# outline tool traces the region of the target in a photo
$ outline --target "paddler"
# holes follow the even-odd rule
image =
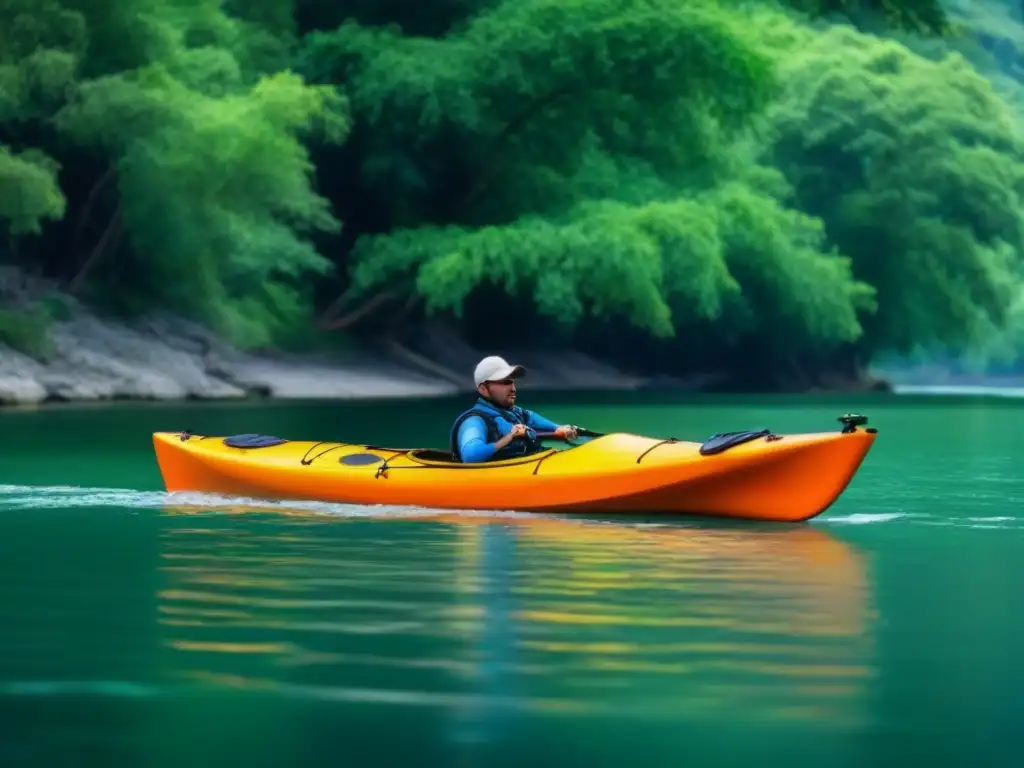
[[[510,364],[500,356],[488,356],[479,362],[474,371],[474,380],[479,396],[474,405],[458,416],[452,427],[450,445],[454,460],[469,463],[501,460],[525,456],[545,450],[536,431],[551,432],[566,440],[576,439],[578,432],[574,425],[558,425],[537,413],[526,410],[516,405],[516,380],[527,373],[524,366]]]

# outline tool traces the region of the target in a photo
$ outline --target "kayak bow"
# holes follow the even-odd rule
[[[806,521],[825,511],[846,488],[877,437],[862,416],[845,415],[839,432],[777,435],[766,431],[716,435],[704,444],[615,432],[563,450],[552,449],[523,458],[477,464],[454,463],[446,452],[424,448],[404,449],[333,442],[289,440],[265,435],[203,436],[185,432],[158,432],[153,434],[156,457],[166,490],[210,492],[264,498],[470,510],[512,510],[561,513],[671,513],[790,522]]]

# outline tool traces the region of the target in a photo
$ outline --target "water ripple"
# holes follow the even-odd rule
[[[547,518],[494,521],[450,516],[389,527],[382,537],[376,523],[360,522],[318,530],[295,529],[285,521],[274,536],[246,526],[205,528],[178,507],[179,523],[161,533],[162,586],[158,609],[165,651],[180,680],[209,689],[242,684],[279,696],[304,695],[348,702],[380,701],[446,706],[461,697],[499,699],[514,707],[550,706],[558,710],[653,709],[666,716],[682,707],[703,713],[744,703],[752,717],[791,718],[808,709],[847,724],[859,719],[866,684],[873,676],[872,610],[859,553],[827,532],[807,527],[756,532],[664,526],[655,528],[606,523],[592,525]]]

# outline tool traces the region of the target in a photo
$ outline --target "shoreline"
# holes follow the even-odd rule
[[[476,362],[491,351],[477,351],[435,328],[425,333],[415,351],[393,342],[359,346],[331,353],[244,352],[231,345],[198,324],[169,314],[157,313],[130,322],[99,316],[76,302],[65,319],[53,322],[47,332],[47,353],[36,358],[0,343],[0,411],[70,405],[158,402],[356,401],[452,397],[473,392],[471,373]],[[653,388],[694,391],[703,381],[665,381],[658,377],[633,376],[590,357],[569,351],[515,350],[504,354],[529,368],[529,389],[535,392],[583,390],[624,391]]]
[[[1024,380],[1017,376],[964,376],[911,374],[883,367],[869,372],[861,382],[835,382],[836,386],[789,391],[740,391],[714,386],[723,379],[711,374],[684,379],[629,374],[583,353],[564,351],[516,350],[480,351],[441,327],[423,328],[416,351],[390,344],[331,353],[244,352],[233,347],[199,325],[172,315],[153,315],[130,323],[100,317],[78,306],[70,319],[54,323],[49,332],[52,352],[44,362],[0,344],[0,413],[132,405],[232,404],[322,402],[359,403],[418,399],[441,400],[473,394],[470,371],[481,356],[498,353],[529,368],[523,389],[533,395],[577,393],[587,399],[605,394],[649,392],[655,400],[664,395],[783,396],[827,396],[891,394],[906,397],[981,396],[1024,397]]]
[[[415,347],[402,347],[395,341],[365,344],[329,353],[245,352],[234,347],[200,325],[173,315],[158,313],[129,322],[103,317],[74,302],[66,319],[53,322],[47,333],[49,353],[41,360],[0,344],[0,413],[58,408],[139,404],[337,402],[373,402],[416,399],[437,400],[472,395],[471,371],[478,360],[488,354],[500,354],[529,368],[523,389],[533,395],[576,393],[587,399],[607,393],[650,393],[654,401],[665,395],[805,396],[890,394],[907,397],[980,396],[1011,398],[1024,397],[1024,375],[958,375],[938,367],[898,369],[883,365],[866,371],[861,381],[830,380],[830,386],[789,391],[732,389],[724,376],[709,373],[685,379],[628,373],[591,356],[569,350],[477,350],[444,324],[430,323],[417,328]]]
[[[366,402],[387,400],[440,399],[472,395],[471,371],[478,360],[488,354],[499,354],[529,369],[523,388],[533,395],[548,393],[622,393],[735,394],[727,387],[719,388],[725,377],[709,373],[685,379],[628,373],[587,355],[569,350],[476,350],[443,326],[421,327],[415,350],[384,343],[332,353],[243,352],[197,324],[171,315],[157,314],[128,323],[99,317],[79,305],[68,319],[53,323],[48,333],[50,352],[43,361],[0,344],[0,412],[137,403],[280,403],[306,401]],[[875,381],[811,390],[804,394],[877,393]]]
[[[13,308],[32,306],[43,295],[58,296],[64,310],[60,319],[51,321],[46,333],[46,351],[32,357],[0,342],[0,411],[136,403],[340,401],[345,402],[450,398],[474,393],[470,372],[485,355],[498,354],[529,369],[523,388],[532,394],[641,392],[687,394],[808,395],[895,392],[902,382],[896,372],[883,369],[868,371],[857,382],[834,377],[826,386],[783,391],[767,390],[738,391],[723,373],[708,372],[684,378],[629,372],[574,350],[513,349],[476,349],[444,322],[424,322],[414,329],[415,340],[405,346],[394,339],[374,342],[354,342],[341,351],[300,353],[242,351],[198,323],[161,311],[130,320],[104,316],[52,286],[9,269],[0,276],[0,299]]]
[[[160,310],[134,319],[105,316],[46,281],[28,276],[12,267],[0,269],[0,304],[18,311],[56,302],[60,307],[59,318],[51,319],[37,353],[30,356],[0,341],[0,411],[74,404],[80,405],[144,402],[364,401],[368,400],[452,397],[473,394],[472,369],[484,355],[499,354],[528,368],[528,387],[532,392],[674,390],[683,392],[704,391],[723,377],[708,374],[685,379],[630,374],[590,356],[569,350],[511,349],[475,350],[455,331],[438,322],[423,323],[415,328],[415,342],[404,346],[394,339],[358,342],[349,338],[343,349],[303,353],[242,351],[199,323]]]

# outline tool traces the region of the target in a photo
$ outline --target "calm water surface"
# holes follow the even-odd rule
[[[828,513],[807,525],[776,526],[685,520],[576,520],[512,514],[471,517],[398,509],[265,502],[162,492],[149,437],[153,430],[186,428],[209,433],[263,431],[291,437],[443,446],[458,403],[125,406],[0,413],[5,438],[0,459],[0,766],[423,765],[627,765],[895,765],[917,760],[933,765],[1021,765],[1024,688],[1024,480],[1022,403],[995,399],[725,399],[557,402],[550,398],[525,402],[559,421],[701,440],[715,432],[766,426],[781,432],[836,429],[839,413],[867,412],[880,437],[850,489]]]

